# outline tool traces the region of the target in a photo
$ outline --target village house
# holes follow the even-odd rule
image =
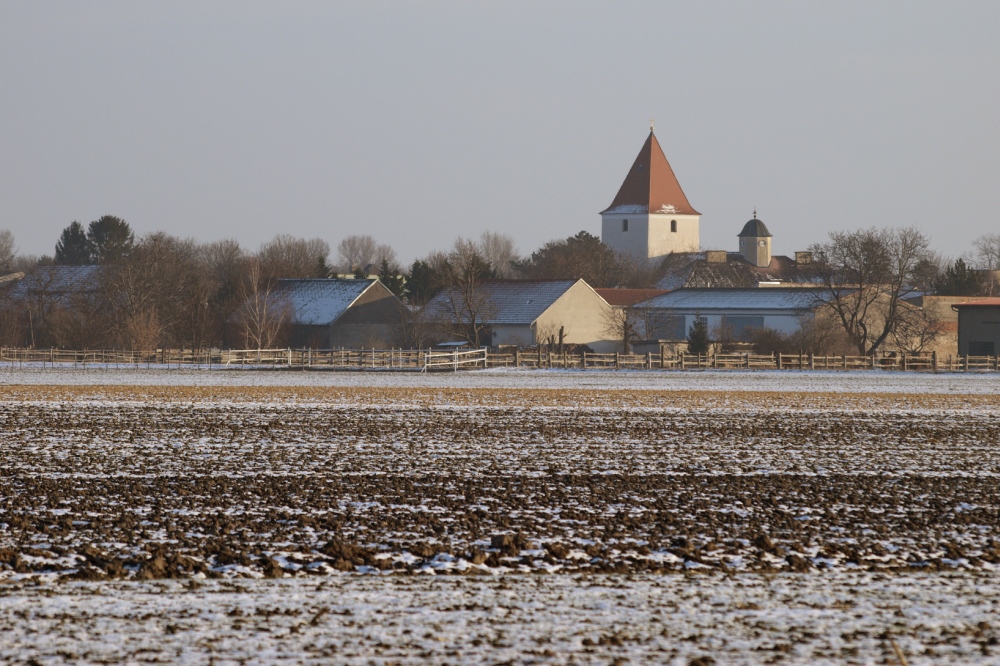
[[[274,297],[279,306],[287,312],[288,345],[297,348],[387,348],[401,344],[401,330],[409,312],[405,305],[377,279],[281,279],[276,282]]]
[[[442,290],[425,306],[425,317],[455,331],[466,329],[474,325],[481,326],[486,334],[482,344],[528,346],[551,342],[587,346],[596,351],[613,351],[617,343],[607,333],[610,306],[583,279],[571,280],[487,280],[477,285],[473,297],[465,296],[457,290]]]

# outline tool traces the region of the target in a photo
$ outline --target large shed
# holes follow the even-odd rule
[[[293,347],[330,348],[387,348],[400,344],[402,326],[409,314],[405,305],[377,279],[279,279],[276,284],[275,295],[287,307],[289,316],[288,344]]]
[[[755,288],[733,289],[683,288],[639,303],[636,308],[648,309],[649,337],[678,341],[685,339],[696,318],[706,319],[710,330],[726,329],[732,340],[747,341],[753,329],[769,328],[789,335],[799,329],[804,318],[811,318],[818,307],[828,299],[829,293],[826,289],[804,288]]]
[[[992,297],[957,303],[951,306],[958,312],[958,354],[962,356],[996,356],[1000,350],[1000,298]]]

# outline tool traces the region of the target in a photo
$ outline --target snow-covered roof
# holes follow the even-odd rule
[[[104,267],[96,265],[70,266],[61,265],[37,266],[15,284],[10,293],[11,297],[19,299],[45,294],[47,296],[59,296],[69,294],[95,292],[99,287],[99,276]]]
[[[576,280],[491,280],[482,282],[477,288],[488,304],[480,314],[487,324],[531,324],[578,281]],[[447,304],[450,292],[445,290],[436,295],[427,305],[428,312],[447,316],[449,310]]]
[[[292,324],[309,325],[328,325],[335,321],[368,289],[378,280],[372,279],[279,279],[277,283],[277,291],[281,298],[285,299],[292,311]]]
[[[829,293],[826,289],[804,288],[764,288],[721,289],[705,288],[684,288],[644,301],[640,306],[658,309],[693,311],[731,310],[810,310],[821,300],[825,300]]]

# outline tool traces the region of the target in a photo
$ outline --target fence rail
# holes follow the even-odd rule
[[[842,356],[799,354],[758,355],[747,353],[700,355],[597,353],[576,354],[538,349],[496,353],[483,349],[467,351],[348,349],[184,350],[131,351],[0,348],[0,367],[86,367],[244,368],[271,368],[414,371],[460,370],[481,368],[594,369],[654,369],[677,370],[722,369],[819,370],[882,370],[937,372],[1000,371],[998,356],[965,356],[890,352],[866,356]]]

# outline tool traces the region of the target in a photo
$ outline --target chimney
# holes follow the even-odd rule
[[[812,253],[807,251],[797,251],[794,253],[795,257],[795,263],[801,265],[808,264],[812,263]]]
[[[705,252],[706,259],[707,263],[727,263],[727,252],[723,250],[710,250]]]

